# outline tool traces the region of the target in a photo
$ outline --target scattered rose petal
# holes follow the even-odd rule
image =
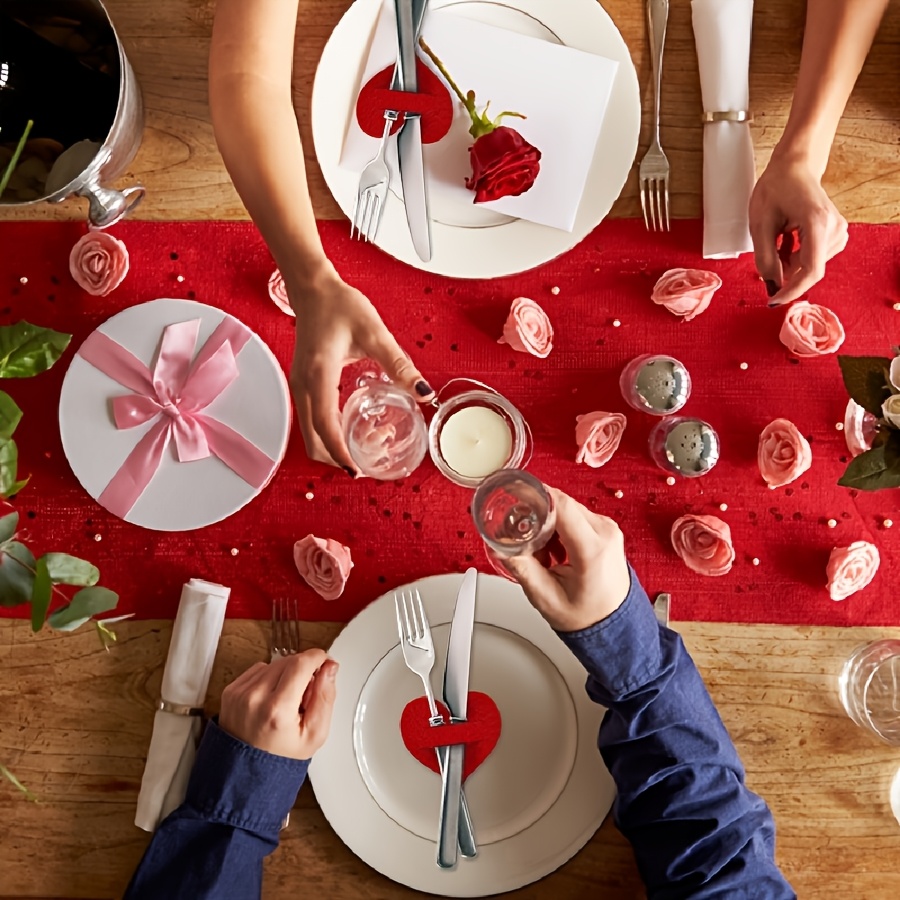
[[[291,316],[295,316],[295,313],[290,304],[286,286],[280,270],[276,269],[272,274],[268,282],[268,287],[269,295],[273,302],[285,313]]]
[[[529,353],[540,358],[546,358],[552,350],[553,328],[544,310],[531,299],[520,297],[513,301],[508,317],[503,329],[503,335],[497,343],[505,343],[515,350]]]
[[[781,487],[795,480],[810,468],[812,459],[811,447],[806,439],[799,431],[793,423],[786,419],[779,418],[767,425],[760,435],[758,447],[758,462],[760,473],[770,487]]]
[[[831,552],[826,570],[828,591],[832,600],[840,601],[865,588],[873,579],[879,567],[880,555],[876,546],[868,541],[856,541],[847,547],[835,548]]]
[[[708,308],[714,294],[722,285],[722,280],[718,275],[710,271],[697,269],[676,268],[666,271],[656,283],[651,296],[652,302],[663,306],[675,315],[683,317],[685,322],[690,321]]]
[[[597,411],[576,417],[576,442],[579,448],[576,457],[576,462],[585,464],[593,468],[598,468],[609,462],[619,446],[627,423],[626,417],[622,414]]]
[[[833,353],[839,349],[846,336],[842,325],[836,314],[828,308],[803,301],[797,301],[787,311],[779,336],[782,343],[798,357],[807,358]]]
[[[320,538],[310,534],[294,544],[294,560],[301,577],[325,600],[331,601],[341,596],[353,565],[349,548],[334,540]]]
[[[709,515],[685,515],[674,523],[671,530],[671,539],[673,547],[688,568],[700,574],[715,577],[725,575],[731,570],[735,557],[730,528],[727,523],[717,517]]]
[[[72,278],[86,292],[95,296],[106,296],[122,283],[129,270],[129,255],[125,244],[108,233],[101,231],[90,231],[79,239],[70,252],[69,267]]]

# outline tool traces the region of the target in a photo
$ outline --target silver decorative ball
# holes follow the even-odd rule
[[[686,477],[696,477],[704,475],[717,464],[720,454],[720,443],[718,434],[709,423],[697,418],[677,417],[660,423],[654,429],[650,437],[651,454],[659,467]]]
[[[624,398],[633,408],[653,415],[664,416],[677,412],[686,404],[691,392],[691,379],[687,369],[679,360],[663,355],[651,355],[634,359],[623,372],[620,384]]]

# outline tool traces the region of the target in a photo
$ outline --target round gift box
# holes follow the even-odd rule
[[[199,302],[161,298],[124,310],[106,321],[96,331],[111,339],[153,371],[166,326],[199,320],[199,332],[192,360],[223,322],[248,333],[246,343],[234,356],[239,375],[201,412],[255,445],[268,458],[256,486],[243,479],[215,454],[188,462],[179,461],[173,439],[169,438],[157,469],[131,508],[121,516],[125,521],[158,531],[185,531],[201,528],[227,518],[250,502],[272,479],[285,454],[291,423],[290,396],[285,376],[273,353],[259,337],[223,311]],[[59,418],[63,450],[76,477],[90,496],[109,509],[111,505],[100,498],[140,441],[163,419],[164,413],[136,427],[118,428],[112,415],[112,400],[135,393],[87,361],[78,350],[66,374],[60,397]]]

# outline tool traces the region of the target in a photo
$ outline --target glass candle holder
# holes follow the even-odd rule
[[[900,640],[883,639],[858,648],[845,663],[839,679],[839,691],[841,702],[851,719],[859,726],[869,731],[886,742],[895,746],[900,745]]]
[[[429,451],[436,466],[448,479],[461,486],[478,487],[488,475],[503,469],[514,468],[523,462],[529,443],[529,429],[521,413],[506,398],[486,387],[482,389],[465,391],[445,401],[440,401],[429,428],[428,439]]]
[[[475,493],[472,505],[472,516],[479,533],[485,544],[489,558],[507,559],[516,556],[535,553],[544,547],[553,535],[555,527],[555,510],[552,499],[542,482],[526,471],[515,469],[505,469],[496,472],[484,479]]]
[[[683,408],[691,394],[691,379],[687,368],[678,359],[663,355],[645,354],[634,359],[625,366],[620,377],[620,387],[623,397],[632,408],[652,415],[663,416],[672,414]]]
[[[651,432],[649,439],[649,448],[651,457],[658,466],[666,471],[686,477],[698,477],[706,474],[716,465],[720,454],[720,444],[718,435],[709,423],[697,418],[674,416],[658,423]]]
[[[342,413],[342,427],[350,454],[360,472],[365,475],[380,480],[396,480],[407,476],[421,464],[428,447],[427,427],[417,402],[406,392],[385,378],[367,374],[358,380],[358,389],[348,398]]]
[[[872,448],[873,441],[877,432],[877,418],[854,401],[850,399],[846,408],[844,422],[844,435],[848,451],[855,457]]]

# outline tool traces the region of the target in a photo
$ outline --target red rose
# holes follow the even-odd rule
[[[472,167],[472,176],[466,180],[466,188],[475,191],[475,203],[489,202],[508,196],[517,196],[529,190],[535,182],[540,170],[541,152],[522,137],[515,129],[501,125],[477,138],[469,150]]]

